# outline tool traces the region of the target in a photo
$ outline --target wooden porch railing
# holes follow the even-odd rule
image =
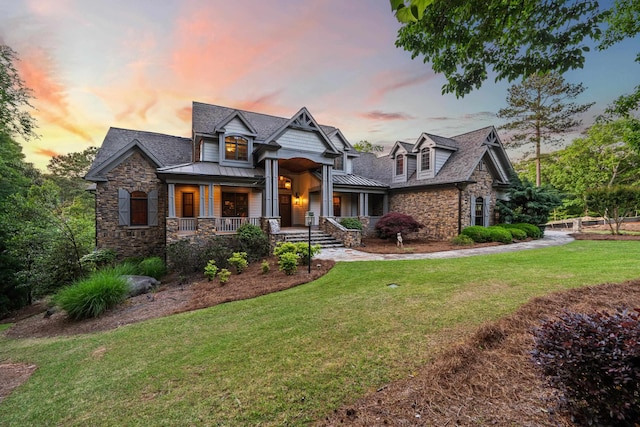
[[[215,228],[217,232],[235,232],[242,225],[247,223],[258,226],[260,225],[260,217],[225,217],[221,218],[217,217],[215,218],[207,218],[206,221],[213,221]],[[179,218],[178,231],[182,233],[195,233],[198,229],[198,218]]]

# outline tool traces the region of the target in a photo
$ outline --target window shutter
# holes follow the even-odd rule
[[[119,225],[130,225],[130,194],[127,190],[123,189],[118,189],[118,209]]]
[[[490,205],[490,201],[491,195],[487,195],[483,200],[484,205],[483,208],[483,212],[484,216],[483,221],[484,226],[487,227],[490,225],[489,218],[490,220],[490,208],[489,210]]]
[[[471,196],[470,209],[470,224],[471,226],[475,225],[475,216],[476,202],[476,198],[475,196]]]
[[[158,189],[148,192],[148,225],[151,226],[158,226]]]

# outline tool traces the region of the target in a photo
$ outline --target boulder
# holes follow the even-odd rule
[[[156,286],[160,285],[160,282],[153,277],[136,275],[126,275],[125,278],[127,282],[128,288],[128,297],[132,297],[150,292]]]

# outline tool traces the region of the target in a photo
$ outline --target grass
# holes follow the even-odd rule
[[[12,340],[0,337],[0,361],[34,363],[39,366],[33,377],[0,404],[0,426],[46,425],[167,425],[306,425],[332,412],[335,408],[389,382],[410,375],[448,345],[469,335],[479,324],[504,316],[532,297],[557,290],[640,277],[640,265],[637,261],[640,241],[578,241],[565,246],[486,256],[444,260],[339,263],[330,273],[315,282],[270,295],[131,325],[109,332],[64,338]],[[398,288],[386,286],[397,282]]]

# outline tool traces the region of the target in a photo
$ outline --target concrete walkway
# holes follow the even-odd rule
[[[563,245],[575,240],[565,232],[547,230],[542,239],[525,242],[480,248],[464,249],[448,251],[429,253],[389,254],[376,254],[359,251],[354,249],[340,248],[322,249],[320,253],[313,258],[317,259],[332,259],[336,261],[375,261],[398,260],[435,259],[455,258],[473,256],[516,251]]]

